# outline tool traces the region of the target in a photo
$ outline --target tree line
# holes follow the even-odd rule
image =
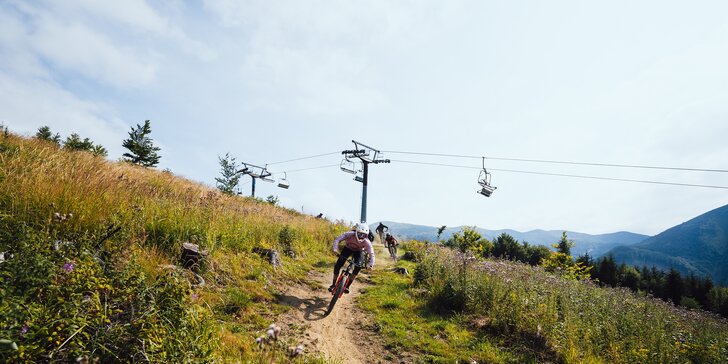
[[[154,167],[158,164],[161,157],[158,153],[161,149],[155,146],[152,139],[149,136],[151,129],[150,120],[146,120],[142,126],[138,124],[128,133],[129,137],[122,142],[122,146],[128,150],[123,156],[122,160],[134,164],[140,165],[146,167]],[[96,156],[107,157],[109,152],[103,146],[96,144],[88,138],[82,138],[74,132],[63,141],[59,133],[54,134],[48,126],[42,126],[36,131],[35,138],[50,142],[64,149],[89,152]]]
[[[443,243],[444,245],[464,252],[468,251],[481,256],[515,261],[534,266],[543,266],[546,270],[558,273],[567,278],[578,279],[589,279],[603,286],[616,287],[625,287],[638,292],[651,295],[684,307],[711,311],[728,318],[728,288],[715,285],[710,277],[699,277],[693,274],[684,277],[673,267],[667,272],[651,267],[644,266],[640,268],[617,263],[611,255],[605,256],[595,260],[587,254],[573,258],[570,251],[574,244],[563,231],[561,240],[551,245],[554,250],[542,245],[532,245],[527,242],[519,242],[509,234],[503,233],[491,241],[481,236],[474,228],[466,227]]]

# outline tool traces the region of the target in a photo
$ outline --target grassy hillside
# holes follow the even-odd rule
[[[56,361],[112,361],[199,362],[218,360],[229,362],[257,358],[255,339],[283,308],[275,303],[276,287],[296,279],[325,256],[330,239],[344,227],[248,198],[224,195],[213,189],[164,172],[108,161],[85,152],[63,151],[50,143],[16,136],[6,132],[0,134],[0,252],[7,252],[0,266],[0,338],[15,342],[19,350],[0,350],[0,361],[21,362]],[[189,270],[178,268],[183,241],[196,244],[209,252],[196,276]],[[275,269],[255,252],[255,248],[276,248],[279,252],[294,251],[295,258],[282,254],[282,267]]]
[[[601,288],[594,283],[563,279],[542,269],[508,261],[475,258],[446,248],[409,243],[409,250],[415,251],[420,263],[399,262],[413,273],[410,277],[390,272],[381,272],[374,277],[375,285],[361,297],[361,304],[376,315],[377,321],[373,324],[385,337],[391,350],[417,353],[422,362],[431,363],[477,362],[494,363],[728,363],[728,323],[725,319],[700,311],[690,311],[678,308],[659,300],[641,296],[624,289]]]

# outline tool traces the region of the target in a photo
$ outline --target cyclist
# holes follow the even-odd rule
[[[384,239],[384,233],[389,230],[389,228],[381,222],[380,222],[376,229],[375,229],[380,239],[380,242],[382,242],[382,244],[385,244]]]
[[[399,243],[399,241],[392,235],[388,232],[387,233],[386,231],[384,240],[387,248],[391,246],[397,246]]]
[[[390,255],[394,258],[396,259],[396,247],[398,246],[399,242],[393,235],[386,231],[385,235],[384,240],[386,248],[390,251]],[[392,248],[394,249],[389,249]]]
[[[344,293],[349,293],[349,287],[356,277],[360,270],[363,264],[362,259],[362,252],[366,249],[370,258],[366,269],[370,269],[374,266],[375,258],[373,248],[368,236],[370,232],[368,226],[363,223],[358,223],[353,231],[348,231],[337,237],[333,243],[333,253],[339,257],[334,267],[332,285],[327,289],[331,292],[334,288],[339,274],[342,267],[348,258],[353,255],[354,259],[357,264],[350,278],[349,283],[345,289]],[[346,243],[340,254],[339,252],[339,244],[342,240]]]

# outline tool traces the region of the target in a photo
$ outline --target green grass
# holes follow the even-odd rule
[[[704,312],[679,309],[659,300],[642,297],[624,289],[603,289],[591,283],[561,279],[538,268],[511,262],[487,260],[480,261],[466,260],[448,249],[415,247],[422,263],[401,262],[414,276],[409,278],[390,272],[377,272],[373,279],[376,284],[359,299],[363,307],[376,315],[377,323],[390,348],[415,354],[421,362],[467,362],[471,361],[500,363],[553,362],[578,363],[722,363],[728,361],[728,323],[719,317]]]

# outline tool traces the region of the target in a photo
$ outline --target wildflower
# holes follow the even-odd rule
[[[300,344],[294,348],[293,347],[289,348],[290,355],[291,357],[295,357],[303,354],[304,348],[305,347],[301,344]]]
[[[24,337],[27,332],[29,328],[27,324],[26,325],[22,325],[24,326],[20,329],[19,335],[20,337]]]
[[[258,346],[259,349],[262,349],[263,347],[267,342],[265,335],[260,337],[256,338],[256,342]]]
[[[271,324],[266,332],[269,339],[277,340],[281,330],[277,325],[273,324]]]
[[[195,293],[194,292],[191,296],[191,300],[194,301],[196,301],[197,300],[199,296]]]
[[[70,273],[74,270],[75,266],[75,264],[71,262],[68,262],[64,264],[62,268],[65,272]]]

